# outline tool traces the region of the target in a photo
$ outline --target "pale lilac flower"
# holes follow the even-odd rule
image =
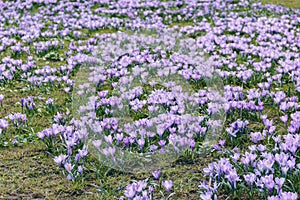
[[[160,175],[161,172],[159,171],[156,171],[152,172],[152,174],[155,179],[159,179]]]
[[[256,179],[256,175],[252,173],[248,173],[250,174],[244,175],[244,177],[245,181],[251,186],[252,186]]]
[[[235,168],[231,170],[230,170],[228,174],[226,175],[225,176],[225,177],[232,185],[235,190],[236,186],[237,181],[240,181],[240,179],[237,173]]]
[[[83,167],[82,166],[78,166],[77,170],[81,175],[83,172]]]
[[[258,143],[256,142],[263,140],[263,137],[261,133],[259,132],[253,132],[250,134],[251,139],[254,143]]]
[[[282,192],[280,196],[281,198],[281,200],[297,200],[298,198],[298,194],[297,193],[289,192]]]
[[[56,164],[60,165],[64,164],[67,157],[66,155],[62,154],[61,155],[54,157],[54,160]]]
[[[0,102],[2,105],[2,102],[5,96],[2,94],[0,94]]]
[[[280,120],[284,123],[286,124],[288,120],[288,116],[287,115],[283,115],[285,116],[280,117]]]
[[[66,163],[65,162],[64,167],[66,170],[67,171],[70,173],[72,173],[72,172],[74,165],[73,165],[70,163]]]
[[[162,184],[168,193],[170,191],[173,185],[173,182],[170,180],[166,180],[168,181],[163,181]]]
[[[131,199],[135,196],[136,193],[134,185],[128,185],[126,188],[125,192],[124,193],[125,196]]]

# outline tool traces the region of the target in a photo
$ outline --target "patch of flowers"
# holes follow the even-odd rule
[[[0,110],[0,145],[19,144],[19,138],[30,138],[33,133],[44,142],[54,160],[70,180],[77,181],[91,171],[101,171],[98,166],[89,165],[93,156],[97,156],[99,162],[113,168],[123,167],[123,171],[135,170],[141,158],[129,157],[141,154],[151,156],[153,164],[167,156],[158,156],[171,150],[177,153],[183,151],[199,158],[206,140],[213,141],[209,145],[210,155],[215,160],[203,169],[204,175],[198,189],[202,199],[215,199],[227,195],[233,198],[270,199],[297,199],[300,192],[299,132],[300,128],[300,60],[299,56],[300,40],[300,11],[270,4],[265,5],[249,0],[170,1],[138,0],[107,1],[103,0],[83,1],[28,0],[0,2]],[[148,179],[131,183],[125,187],[122,193],[124,199],[152,199],[164,188],[163,197],[171,199],[176,193],[176,180],[160,180],[158,171],[153,176],[156,182]],[[154,164],[144,170],[157,171],[161,167]],[[165,163],[169,164],[178,158],[169,156]],[[126,162],[137,159],[135,163]]]

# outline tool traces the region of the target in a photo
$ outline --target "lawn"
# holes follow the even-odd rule
[[[279,5],[291,8],[300,8],[300,2],[296,0],[262,0],[261,2],[265,4],[272,4]]]

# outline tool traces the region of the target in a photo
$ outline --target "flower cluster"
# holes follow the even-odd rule
[[[204,169],[206,179],[201,185],[201,198],[209,199],[226,194],[239,198],[246,196],[253,199],[297,199],[300,191],[299,179],[300,83],[300,33],[299,29],[300,11],[270,4],[265,5],[248,0],[168,1],[136,1],[120,0],[116,1],[98,0],[89,1],[49,0],[28,0],[24,1],[6,1],[0,3],[0,49],[1,57],[0,64],[1,108],[9,120],[0,119],[1,138],[5,134],[40,125],[40,114],[52,121],[51,126],[37,133],[37,137],[43,140],[54,156],[54,160],[67,174],[68,179],[74,180],[82,175],[90,154],[103,155],[103,159],[121,163],[128,158],[120,160],[120,150],[131,153],[153,155],[158,152],[167,151],[170,145],[177,152],[184,150],[199,153],[204,140],[213,135],[216,160]],[[130,199],[151,199],[154,194],[147,181],[138,181],[127,186],[124,195]],[[17,102],[11,102],[16,91],[28,96]],[[167,192],[171,191],[173,181],[163,181],[162,185]],[[40,107],[39,100],[46,98],[47,107]],[[65,102],[72,102],[72,110],[68,112]],[[94,150],[84,142],[91,138]],[[159,180],[159,173],[155,172],[154,178]],[[12,142],[17,145],[17,138]],[[58,96],[60,101],[54,103]],[[218,137],[212,134],[218,132]]]

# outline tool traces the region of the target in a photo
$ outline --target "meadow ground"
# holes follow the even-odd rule
[[[300,4],[299,1],[295,0],[262,0],[261,2],[265,4],[273,4],[280,5],[292,8],[300,8]]]

